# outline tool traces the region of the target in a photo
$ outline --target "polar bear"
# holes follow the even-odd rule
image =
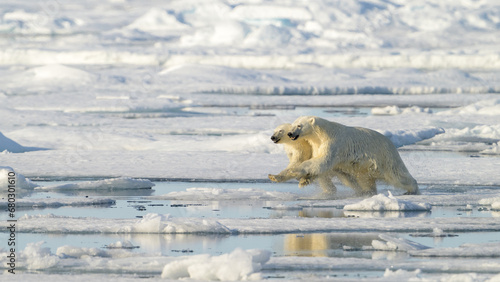
[[[317,154],[312,158],[285,172],[282,177],[275,179],[279,182],[294,178],[314,180],[315,178],[330,175],[334,172],[338,174],[343,182],[355,190],[358,195],[367,195],[376,194],[376,180],[383,180],[389,184],[407,191],[407,194],[419,194],[418,184],[408,171],[393,143],[383,135],[375,131],[366,128],[346,126],[320,118],[312,116],[301,116],[294,122],[288,136],[295,142],[302,140],[308,141],[313,148],[317,148]]]
[[[281,172],[277,175],[268,174],[268,178],[276,182],[276,179],[292,179],[287,177],[289,171],[295,168],[305,161],[311,159],[314,155],[314,149],[309,142],[303,139],[292,141],[288,135],[291,130],[292,125],[287,123],[280,125],[275,129],[271,139],[275,144],[283,144],[289,160],[288,166]],[[330,176],[325,175],[317,178],[318,183],[324,193],[331,194],[336,194],[336,188],[333,183]],[[311,178],[301,178],[299,181],[299,188],[307,185],[311,182]]]

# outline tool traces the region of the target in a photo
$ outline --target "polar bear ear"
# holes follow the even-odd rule
[[[312,125],[314,125],[316,121],[315,117],[311,117],[309,120],[309,123]]]

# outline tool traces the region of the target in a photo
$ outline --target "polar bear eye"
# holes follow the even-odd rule
[[[283,133],[283,130],[280,130],[279,133]]]
[[[300,128],[303,126],[299,125],[296,127],[300,129]]]

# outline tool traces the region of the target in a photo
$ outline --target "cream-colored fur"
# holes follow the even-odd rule
[[[294,142],[303,140],[308,142],[315,152],[312,158],[303,162],[299,166],[289,169],[279,181],[284,181],[291,178],[296,178],[313,180],[320,177],[337,175],[343,183],[355,190],[357,194],[376,194],[376,180],[383,180],[396,187],[406,190],[408,194],[415,194],[419,193],[418,185],[405,166],[396,148],[389,139],[377,132],[369,129],[358,127],[350,127],[313,116],[304,116],[298,118],[292,125],[289,135]]]
[[[288,135],[293,125],[287,123],[279,126],[275,129],[271,139],[275,144],[283,144],[289,160],[288,166],[281,172],[277,175],[268,174],[270,180],[277,182],[279,178],[281,183],[284,179],[288,180],[294,177],[289,177],[289,172],[295,169],[305,161],[311,159],[317,152],[309,142],[304,139],[301,139],[293,142]],[[318,183],[325,193],[331,194],[336,192],[336,188],[333,183],[330,176],[324,175],[326,176],[318,176],[317,179]],[[302,187],[311,183],[313,179],[307,178],[299,178],[299,187]]]

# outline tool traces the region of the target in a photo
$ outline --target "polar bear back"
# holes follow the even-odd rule
[[[407,173],[407,170],[399,155],[395,146],[388,138],[378,132],[367,128],[346,126],[338,123],[315,117],[313,128],[321,140],[320,143],[330,142],[330,146],[322,146],[320,150],[329,150],[327,151],[319,151],[319,155],[332,154],[332,158],[340,160],[337,169],[350,171],[354,169],[358,173],[370,173],[377,177],[381,176],[387,170],[402,170]]]

